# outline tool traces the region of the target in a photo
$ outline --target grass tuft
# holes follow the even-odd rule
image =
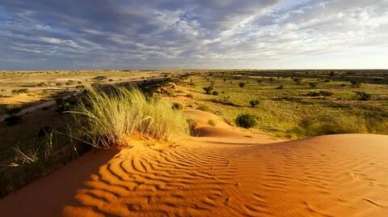
[[[79,121],[81,127],[81,132],[86,138],[89,143],[98,148],[109,148],[113,146],[123,146],[128,145],[128,138],[135,135],[145,138],[150,138],[160,140],[170,140],[176,136],[188,133],[188,128],[187,123],[181,111],[172,109],[171,103],[155,98],[147,98],[137,89],[116,88],[112,92],[108,93],[91,89],[88,94],[86,102],[82,103],[73,113]]]

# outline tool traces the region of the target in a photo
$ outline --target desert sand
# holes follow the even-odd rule
[[[197,122],[198,137],[181,138],[174,144],[166,144],[149,141],[145,142],[134,142],[132,147],[109,151],[92,151],[48,176],[38,180],[0,200],[0,216],[37,216],[41,217],[64,216],[89,217],[110,216],[284,216],[342,217],[347,216],[384,217],[388,216],[388,136],[355,134],[323,136],[296,141],[280,141],[258,132],[237,129],[228,125],[211,113],[197,111],[187,111],[187,116]],[[209,119],[215,120],[216,126],[211,126],[207,123]]]

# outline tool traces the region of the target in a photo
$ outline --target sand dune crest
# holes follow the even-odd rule
[[[263,143],[269,139],[258,135],[248,136],[238,133],[231,137],[213,136],[182,139],[175,146],[138,145],[104,157],[99,153],[90,153],[53,174],[38,181],[7,197],[0,202],[0,212],[5,216],[82,216],[260,216],[315,216],[320,217],[365,216],[384,217],[388,215],[388,136],[370,135],[345,135],[323,136],[299,141]],[[83,182],[66,183],[74,177]],[[43,200],[48,200],[55,199],[46,205]],[[51,184],[61,180],[61,184]]]

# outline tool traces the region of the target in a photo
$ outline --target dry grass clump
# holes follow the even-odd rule
[[[182,113],[178,110],[173,110],[171,104],[156,98],[147,98],[137,89],[115,88],[112,92],[108,93],[94,90],[90,90],[85,103],[81,103],[77,111],[73,112],[77,116],[77,120],[81,117],[80,123],[82,127],[81,132],[92,145],[101,148],[109,148],[113,146],[127,146],[128,138],[133,135],[160,140],[170,140],[176,136],[188,133],[188,127],[187,122]]]
[[[346,115],[348,116],[336,114],[326,114],[324,115],[319,115],[311,117],[307,117],[303,119],[295,131],[298,134],[310,136],[314,136],[335,134],[356,133],[367,133],[368,131],[366,124],[366,120],[362,118],[354,116]]]

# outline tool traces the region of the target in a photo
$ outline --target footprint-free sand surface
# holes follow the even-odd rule
[[[90,216],[234,216],[280,216],[295,217],[308,216],[315,217],[347,216],[388,217],[388,136],[376,135],[360,135],[356,134],[323,136],[297,141],[278,141],[262,134],[235,129],[218,120],[216,126],[207,125],[208,118],[215,119],[210,113],[191,111],[186,114],[198,122],[198,131],[201,137],[196,137],[179,139],[175,144],[158,144],[150,142],[136,144],[132,147],[114,151],[92,151],[50,175],[40,179],[0,200],[0,216],[67,216],[85,217]]]

